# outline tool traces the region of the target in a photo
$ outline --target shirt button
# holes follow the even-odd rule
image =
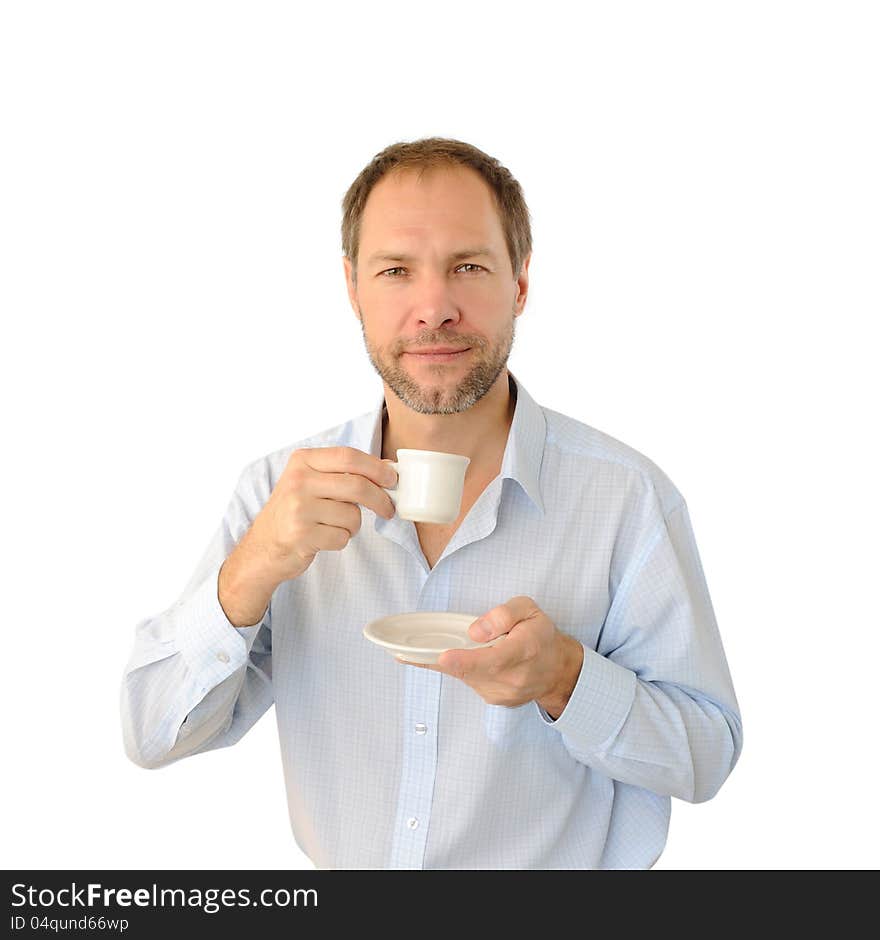
[[[228,653],[224,651],[217,652],[217,660],[223,663],[227,663],[230,661],[230,657]]]
[[[426,724],[420,722],[415,724],[414,728],[416,735],[423,735],[427,732],[427,728]]]
[[[411,817],[407,820],[406,824],[409,829],[414,830],[419,827],[419,821],[416,817]]]

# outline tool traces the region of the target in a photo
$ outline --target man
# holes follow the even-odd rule
[[[738,760],[742,741],[740,717],[685,502],[670,480],[648,458],[589,426],[537,405],[506,366],[527,294],[532,239],[521,187],[498,161],[462,142],[431,138],[384,149],[358,176],[343,201],[343,259],[348,291],[371,361],[384,382],[383,403],[374,411],[260,459],[244,469],[214,540],[176,605],[139,623],[123,686],[122,711],[126,751],[142,767],[160,767],[187,755],[233,744],[275,703],[293,832],[317,868],[649,868],[665,846],[671,796],[696,803],[714,796]],[[382,487],[393,487],[398,447],[451,452],[470,457],[459,519],[448,526],[400,520]],[[363,625],[385,615],[420,609],[482,614],[469,633],[477,642],[508,634],[493,647],[444,651],[435,667],[401,663],[362,637]]]

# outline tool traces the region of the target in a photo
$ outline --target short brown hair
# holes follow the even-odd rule
[[[379,180],[391,171],[418,170],[420,180],[427,170],[442,166],[459,165],[468,166],[479,172],[489,186],[498,210],[514,274],[518,275],[532,247],[530,217],[521,187],[509,171],[497,160],[472,145],[454,139],[431,137],[409,142],[398,142],[387,147],[375,156],[352,183],[342,201],[343,216],[341,229],[343,254],[351,260],[353,281],[357,282],[357,263],[362,215],[370,192]]]

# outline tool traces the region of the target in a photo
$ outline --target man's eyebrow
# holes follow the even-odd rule
[[[449,256],[449,260],[454,261],[472,257],[487,257],[494,261],[496,258],[495,254],[490,248],[482,247],[476,248],[468,248],[455,252]],[[409,262],[416,260],[414,256],[403,253],[397,253],[389,251],[381,251],[372,254],[368,260],[368,264],[373,264],[380,261]]]

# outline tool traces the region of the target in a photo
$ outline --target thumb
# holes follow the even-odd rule
[[[539,614],[540,610],[532,598],[525,596],[518,596],[511,599],[506,603],[493,608],[481,616],[470,625],[468,632],[471,639],[476,642],[486,642],[511,631],[517,623]]]
[[[472,623],[468,630],[469,637],[475,642],[486,642],[508,632],[509,628],[505,623],[501,623],[502,617],[492,617],[488,615],[484,615]]]

